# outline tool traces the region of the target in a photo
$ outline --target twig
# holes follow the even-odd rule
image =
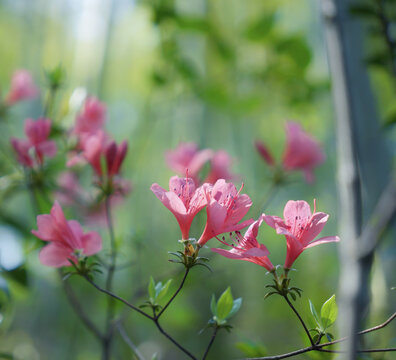
[[[209,343],[203,356],[202,360],[205,360],[210,350],[210,349],[214,342],[218,331],[218,326],[215,326],[214,329],[212,336]]]
[[[315,346],[315,344],[313,340],[305,323],[301,317],[298,312],[292,304],[288,298],[287,295],[282,296],[284,297],[286,301],[298,318],[302,325],[307,335],[312,346]]]
[[[107,195],[105,200],[105,204],[106,218],[109,231],[110,243],[111,248],[110,261],[108,268],[106,283],[106,291],[112,291],[113,283],[114,272],[116,267],[116,257],[117,255],[116,250],[114,230],[111,213],[110,197]],[[105,338],[103,342],[103,359],[105,360],[110,358],[110,351],[113,331],[113,327],[111,322],[114,317],[114,298],[110,297],[108,299],[106,321],[106,331]]]
[[[159,323],[158,317],[155,314],[151,316],[140,309],[126,300],[107,290],[102,288],[91,280],[87,275],[83,277],[94,287],[101,292],[106,294],[119,301],[123,303],[130,308],[134,310],[145,317],[153,321],[156,326],[160,332],[182,351],[192,359],[197,360],[197,358],[181,345],[171,336],[163,329]]]
[[[345,337],[333,341],[321,344],[314,344],[308,347],[297,350],[291,352],[273,356],[260,357],[254,358],[247,358],[250,360],[278,360],[287,358],[308,352],[315,351],[321,352],[336,353],[344,353],[344,351],[323,349],[323,347],[330,346],[339,343],[348,339],[349,338]],[[379,330],[385,327],[396,318],[396,311],[383,323],[374,327],[360,331],[355,335],[363,335],[375,331]],[[365,353],[388,352],[392,352],[396,351],[396,348],[383,348],[381,349],[361,349],[356,351],[359,353]]]
[[[172,302],[181,290],[184,284],[189,272],[190,268],[186,268],[186,270],[182,280],[177,290],[176,291],[167,303],[158,314],[155,319],[159,319],[160,317],[164,312],[167,308]]]
[[[144,356],[141,354],[136,345],[135,345],[127,334],[123,326],[119,321],[116,326],[118,331],[126,344],[127,344],[139,360],[145,360]]]
[[[62,280],[62,284],[67,298],[69,302],[73,308],[75,312],[78,317],[89,331],[91,331],[94,336],[100,341],[102,341],[104,337],[96,326],[89,318],[84,311],[80,303],[74,293],[70,285],[67,281]],[[58,273],[62,276],[61,272]]]

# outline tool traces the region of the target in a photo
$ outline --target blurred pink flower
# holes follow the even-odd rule
[[[274,166],[275,164],[275,162],[269,150],[265,144],[261,141],[257,140],[255,143],[255,145],[256,149],[261,156],[264,160],[269,166]]]
[[[239,231],[235,231],[235,245],[226,243],[224,237],[222,243],[233,248],[229,250],[218,248],[212,248],[211,250],[225,257],[232,259],[236,259],[248,261],[264,267],[269,271],[273,271],[274,267],[268,257],[269,252],[265,245],[259,244],[257,240],[258,230],[263,221],[263,214],[259,219],[250,225],[244,236],[241,235]]]
[[[64,171],[58,176],[57,180],[57,184],[59,188],[55,194],[55,198],[63,205],[72,205],[76,203],[76,200],[82,198],[84,192],[77,178],[76,174],[70,171]]]
[[[264,220],[267,224],[275,229],[278,234],[285,235],[287,243],[287,253],[284,268],[290,269],[297,257],[305,250],[314,246],[326,243],[340,241],[339,236],[329,236],[314,240],[317,235],[321,232],[329,217],[328,213],[316,212],[316,202],[314,199],[314,212],[312,215],[309,204],[304,201],[293,201],[291,200],[286,203],[284,210],[284,220],[276,216],[264,216]]]
[[[99,130],[102,129],[105,121],[106,113],[106,108],[105,104],[101,102],[95,97],[91,96],[86,99],[84,105],[83,109],[81,113],[77,115],[76,119],[76,123],[73,132],[79,135],[93,134]]]
[[[313,170],[314,168],[324,162],[325,156],[319,143],[312,137],[302,130],[301,126],[297,123],[289,121],[286,125],[286,148],[284,152],[282,164],[283,168],[287,171],[302,170],[304,173],[306,181],[310,183],[314,181]],[[265,144],[260,141],[256,141],[255,146],[257,151],[267,164],[271,167],[275,165],[274,158]]]
[[[193,143],[180,143],[178,147],[174,150],[167,151],[165,156],[168,166],[174,171],[180,175],[185,176],[188,171],[188,176],[192,178],[198,183],[198,174],[199,172],[207,161],[210,160],[213,155],[213,151],[208,149],[199,150],[197,144]]]
[[[308,183],[314,181],[313,172],[313,168],[324,162],[325,156],[318,142],[302,130],[301,126],[294,122],[288,122],[286,126],[287,138],[287,146],[283,158],[283,165],[286,170],[302,170]]]
[[[18,161],[23,165],[28,167],[32,167],[36,164],[43,165],[44,156],[51,157],[55,156],[57,149],[56,143],[48,138],[50,134],[51,127],[51,123],[50,119],[40,118],[35,121],[32,119],[26,119],[24,130],[28,140],[22,139],[11,138],[11,143],[17,154]],[[36,158],[32,158],[33,154]]]
[[[40,261],[43,265],[55,267],[70,266],[70,260],[77,264],[79,256],[90,256],[100,251],[102,247],[102,240],[99,234],[95,232],[90,232],[84,233],[80,224],[74,220],[67,221],[59,204],[55,202],[51,210],[50,214],[40,215],[37,218],[38,231],[32,229],[32,233],[40,239],[50,243],[42,248],[39,255]]]
[[[6,97],[6,103],[9,105],[13,105],[14,103],[28,99],[34,98],[38,95],[39,91],[35,85],[33,81],[32,77],[29,71],[22,69],[14,72],[11,82],[11,86],[9,92]]]
[[[151,189],[157,198],[172,212],[179,224],[181,231],[183,240],[189,240],[189,231],[193,220],[196,215],[202,208],[206,206],[207,202],[204,189],[207,185],[196,188],[193,178],[180,178],[177,176],[170,177],[169,186],[170,191],[167,191],[155,183],[151,187]]]
[[[239,230],[251,224],[255,220],[251,219],[247,220],[241,223],[238,223],[247,213],[252,203],[248,195],[244,194],[240,195],[242,188],[238,191],[232,183],[228,183],[223,179],[219,179],[213,186],[209,185],[204,188],[207,200],[207,220],[205,228],[198,242],[202,246],[210,239],[220,234]]]
[[[114,140],[110,140],[105,132],[99,129],[96,133],[85,138],[82,147],[82,153],[76,154],[68,160],[67,165],[68,167],[87,161],[92,167],[96,174],[101,178],[105,169],[101,168],[103,164],[102,159],[106,160],[106,172],[105,174],[109,179],[119,174],[121,165],[125,158],[128,147],[127,141],[124,141],[117,145]]]
[[[232,160],[229,154],[225,150],[220,150],[215,153],[211,159],[210,164],[211,168],[209,174],[204,182],[214,184],[218,179],[230,180],[234,178],[230,171],[230,168],[232,164]]]

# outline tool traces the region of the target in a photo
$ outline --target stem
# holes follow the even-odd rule
[[[66,295],[69,302],[73,308],[76,314],[88,330],[100,341],[102,341],[104,337],[96,326],[89,318],[84,311],[79,301],[75,295],[70,284],[66,281],[62,281],[63,287]],[[61,272],[59,272],[59,275],[62,276]]]
[[[210,350],[210,349],[214,342],[218,331],[218,327],[219,326],[215,325],[213,334],[204,354],[202,360],[205,360]]]
[[[177,290],[176,291],[167,303],[158,314],[158,315],[155,316],[158,320],[160,317],[164,312],[167,308],[172,302],[181,290],[184,284],[190,270],[190,268],[186,268],[186,270],[182,280]]]
[[[102,288],[86,276],[82,276],[94,287],[101,292],[106,294],[111,297],[123,303],[128,307],[136,311],[147,318],[151,320],[154,320],[154,318],[137,307],[130,303],[126,300],[111,292],[107,290]]]
[[[195,360],[197,360],[197,358],[193,355],[186,349],[175,340],[166,332],[164,330],[161,326],[158,321],[158,317],[155,317],[152,319],[159,331],[166,337],[176,346],[183,352],[192,359]]]
[[[346,340],[349,338],[344,337],[344,338],[321,344],[314,344],[309,347],[304,348],[291,352],[273,356],[262,357],[256,358],[247,358],[250,360],[278,360],[283,359],[294,356],[304,353],[312,351],[324,352],[335,353],[344,353],[343,351],[322,349],[323,347],[333,345]],[[396,318],[396,311],[383,323],[374,327],[358,332],[357,335],[361,335],[381,329],[388,325],[392,321]],[[380,349],[367,349],[357,350],[358,353],[367,353],[388,352],[392,352],[396,351],[396,348],[382,348]]]
[[[130,308],[136,311],[140,314],[149,319],[152,320],[160,332],[182,351],[192,359],[197,360],[197,358],[181,345],[174,339],[163,329],[159,323],[158,317],[155,313],[151,316],[138,308],[124,299],[107,290],[102,288],[91,280],[88,276],[82,275],[91,285],[101,292],[106,294],[115,299],[123,303]]]
[[[139,360],[145,360],[144,356],[141,354],[137,347],[132,341],[127,334],[124,328],[121,323],[118,322],[116,326],[120,334],[124,341],[130,348],[138,359]]]
[[[106,195],[105,204],[106,218],[109,231],[110,243],[111,247],[110,262],[108,269],[107,277],[106,282],[106,291],[112,291],[113,283],[114,272],[116,267],[116,257],[117,253],[116,251],[114,229],[111,214],[110,196]],[[106,331],[105,340],[103,343],[103,359],[109,359],[112,336],[113,332],[113,328],[111,323],[114,316],[114,307],[115,305],[114,298],[110,297],[108,299],[106,321]]]
[[[302,325],[309,339],[312,346],[313,347],[315,346],[314,342],[305,323],[301,317],[298,312],[292,304],[288,298],[287,295],[282,296],[284,297],[286,301],[298,318]]]

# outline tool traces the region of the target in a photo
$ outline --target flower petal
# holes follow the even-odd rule
[[[89,256],[98,253],[102,248],[102,238],[97,232],[93,231],[92,232],[88,232],[83,236],[82,241],[83,245],[84,255]]]
[[[56,267],[69,266],[70,264],[69,259],[73,259],[72,250],[56,242],[52,242],[41,249],[39,254],[39,258],[41,263],[46,266]]]

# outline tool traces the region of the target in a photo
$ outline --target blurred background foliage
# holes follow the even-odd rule
[[[84,88],[108,105],[107,129],[117,140],[128,139],[129,151],[122,174],[133,183],[133,191],[115,211],[116,233],[120,248],[120,263],[129,264],[116,272],[116,292],[139,303],[145,301],[147,285],[151,274],[156,280],[174,279],[172,286],[176,286],[183,269],[168,262],[168,251],[178,251],[179,229],[172,216],[153,195],[149,188],[155,181],[165,188],[172,173],[164,163],[164,151],[175,148],[180,142],[196,142],[201,148],[224,149],[234,158],[233,171],[254,203],[250,215],[257,218],[270,183],[268,169],[254,149],[254,140],[263,140],[277,157],[281,158],[285,140],[284,129],[286,119],[296,120],[322,143],[327,157],[326,163],[316,170],[316,182],[306,185],[301,175],[293,175],[291,183],[277,191],[265,213],[280,216],[287,199],[304,199],[312,205],[316,197],[318,210],[331,214],[323,235],[337,234],[337,218],[335,176],[335,145],[328,71],[317,0],[178,0],[67,0],[0,0],[1,93],[5,94],[13,71],[18,68],[28,68],[42,88],[41,99],[18,104],[0,124],[2,134],[0,172],[0,261],[3,269],[0,284],[4,290],[1,300],[0,349],[22,360],[51,359],[99,359],[101,349],[91,334],[86,331],[68,304],[57,272],[39,264],[37,253],[42,244],[29,233],[36,226],[34,212],[9,144],[10,136],[21,136],[25,117],[39,117],[43,110],[41,103],[46,97],[44,71],[60,64],[66,69],[67,79],[56,100],[51,119],[60,126],[71,126],[77,110],[72,103],[76,88]],[[215,359],[274,354],[300,347],[304,335],[287,306],[275,296],[264,301],[265,285],[271,282],[264,269],[250,263],[226,260],[204,249],[201,254],[210,257],[213,273],[198,267],[193,270],[182,293],[164,316],[164,326],[192,352],[201,353],[209,340],[210,331],[199,333],[210,317],[209,303],[213,293],[218,297],[229,284],[235,297],[243,297],[242,309],[230,323],[235,327],[231,333],[221,332],[209,357]],[[336,292],[338,272],[336,245],[325,245],[305,252],[294,266],[299,270],[292,274],[294,284],[304,290],[302,299],[296,305],[307,318],[309,313],[308,297],[318,306]],[[375,262],[373,277],[372,322],[383,321],[396,297],[388,289],[396,284],[394,273],[383,269],[394,269],[396,247],[388,240]],[[147,320],[118,306],[118,311],[125,311],[125,329],[148,360],[157,352],[157,359],[183,359],[183,355],[162,337]],[[376,63],[371,72],[384,122],[394,106],[394,84],[387,73]],[[70,278],[71,282],[95,322],[103,323],[106,298],[92,290],[80,278]],[[282,264],[286,248],[284,239],[264,225],[260,230],[259,241],[267,245],[274,264]],[[377,347],[392,345],[396,340],[391,330],[372,336],[369,341]],[[118,334],[114,347],[114,359],[134,358]],[[205,219],[204,213],[194,220],[191,235],[199,238]],[[55,176],[64,166],[64,159],[58,157],[50,163],[50,174]],[[108,247],[107,231],[104,227],[101,232]],[[66,209],[67,215],[73,219],[73,209]],[[395,135],[393,128],[388,128],[390,138]],[[379,39],[369,39],[368,48]],[[219,246],[214,239],[208,246]],[[41,206],[48,212],[48,203]]]

